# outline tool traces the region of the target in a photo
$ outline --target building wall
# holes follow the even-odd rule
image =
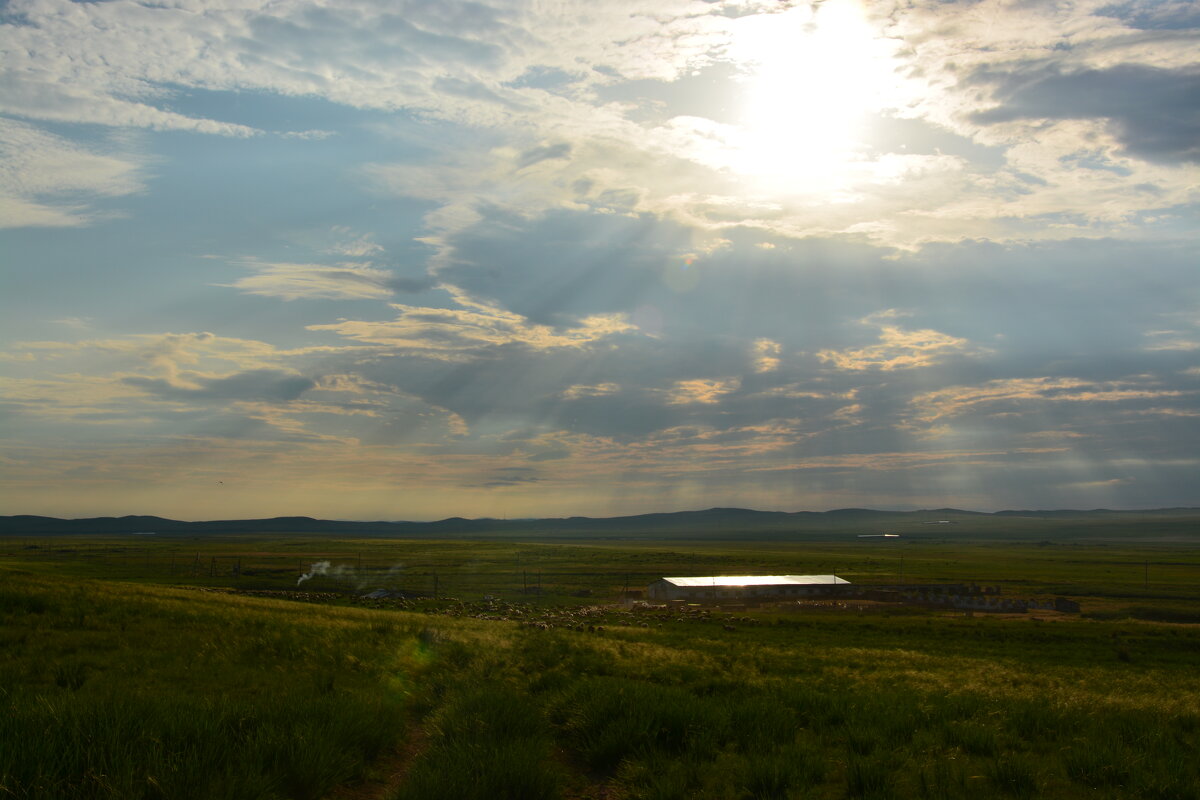
[[[849,584],[818,584],[806,585],[794,584],[762,585],[743,587],[719,586],[688,586],[680,587],[663,580],[658,580],[648,586],[648,595],[651,599],[666,600],[685,600],[701,602],[718,602],[722,600],[745,599],[784,599],[819,595],[839,590]]]

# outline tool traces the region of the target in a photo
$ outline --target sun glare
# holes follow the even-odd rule
[[[847,188],[861,178],[863,140],[870,115],[886,106],[887,89],[892,79],[890,44],[869,26],[855,0],[833,0],[811,7],[797,7],[782,13],[743,18],[731,54],[750,74],[744,95],[739,131],[730,159],[730,167],[764,191],[831,196]]]

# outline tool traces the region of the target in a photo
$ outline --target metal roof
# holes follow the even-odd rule
[[[698,577],[664,577],[663,580],[678,587],[693,587],[716,586],[726,587],[788,585],[845,584],[850,582],[833,575],[771,575],[769,576],[720,576]]]

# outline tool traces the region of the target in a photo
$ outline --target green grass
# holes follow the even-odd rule
[[[0,555],[0,798],[318,798],[372,776],[403,753],[402,779],[380,790],[391,800],[450,798],[1024,798],[1195,798],[1200,784],[1200,625],[1200,603],[1193,594],[1200,552],[1188,545],[1156,543],[1147,589],[1142,544],[1110,538],[1101,543],[1047,546],[999,541],[904,544],[905,574],[911,581],[966,580],[1003,585],[1007,593],[1043,596],[1069,586],[1086,614],[1047,621],[883,607],[876,611],[804,609],[740,611],[729,632],[727,615],[691,616],[606,609],[568,619],[572,608],[597,603],[663,574],[714,572],[836,572],[883,579],[894,572],[899,551],[836,542],[552,543],[321,540],[286,536],[129,544],[110,537]],[[391,581],[396,588],[431,588],[435,573],[442,593],[470,602],[422,599],[375,609],[354,605],[347,594]],[[340,578],[314,578],[294,591],[298,570],[320,558],[347,566]],[[279,591],[267,597],[225,591],[238,587]],[[543,595],[520,592],[540,572]],[[545,631],[499,617],[558,624]],[[485,593],[505,599],[496,606],[478,602]],[[242,561],[239,575],[217,568]]]
[[[392,624],[382,631],[352,610],[298,617],[292,604],[256,602],[170,590],[84,582],[60,586],[49,581],[9,573],[0,595],[0,796],[24,798],[315,798],[358,774],[400,735],[404,727],[402,678],[423,669],[382,640],[385,633],[403,642],[403,629]]]
[[[354,777],[393,740],[393,710],[364,698],[314,697],[285,692],[255,700],[135,694],[74,696],[8,695],[0,705],[0,739],[8,743],[0,762],[4,796],[36,798],[318,798],[335,785]]]
[[[1117,662],[1068,668],[1059,677],[1075,688],[1065,694],[1058,682],[1030,683],[1017,678],[1028,668],[1018,661],[1002,665],[929,657],[919,677],[910,674],[911,656],[887,668],[846,670],[891,655],[889,648],[829,647],[819,655],[806,651],[804,628],[764,630],[762,640],[741,643],[737,655],[728,662],[702,630],[649,636],[634,629],[616,630],[604,640],[571,632],[518,632],[516,646],[470,658],[455,686],[470,685],[476,675],[503,676],[505,697],[525,695],[521,706],[544,732],[525,734],[531,740],[558,742],[575,762],[575,772],[628,797],[1094,797],[1096,763],[1121,773],[1107,788],[1114,797],[1188,796],[1200,782],[1200,771],[1187,759],[1197,745],[1196,684],[1183,660],[1171,685],[1139,680],[1129,685]],[[1109,742],[1105,755],[1086,764],[1070,753],[1075,740]],[[438,756],[426,768],[453,775],[456,763]],[[689,659],[704,665],[705,681],[679,669]],[[711,680],[737,664],[737,680]],[[780,647],[793,656],[787,668],[774,657]],[[561,667],[547,667],[538,654],[552,653]],[[922,650],[932,642],[909,641]]]
[[[551,800],[560,796],[564,770],[552,759],[554,743],[536,708],[529,704],[526,697],[506,682],[485,680],[470,683],[452,692],[430,718],[428,724],[431,744],[423,756],[414,766],[406,781],[393,796],[393,800],[427,800],[431,798],[458,798],[462,800]]]
[[[0,539],[0,559],[36,572],[170,585],[233,586],[249,589],[295,589],[298,577],[314,563],[329,560],[332,574],[315,577],[299,588],[321,592],[364,592],[376,588],[389,588],[470,599],[489,594],[515,600],[540,586],[542,602],[579,602],[578,594],[610,599],[628,585],[635,590],[662,576],[725,573],[837,573],[856,583],[886,583],[907,582],[975,582],[1001,586],[1006,593],[1028,596],[1064,595],[1089,598],[1089,611],[1130,616],[1164,609],[1192,622],[1200,612],[1194,587],[1200,584],[1200,534],[1174,543],[1143,534],[1137,526],[1112,531],[1112,522],[1093,530],[1091,539],[1068,527],[1047,528],[1044,521],[1014,520],[1009,540],[996,531],[987,536],[928,536],[917,532],[897,540],[860,540],[847,533],[784,542],[739,539],[737,531],[728,531],[726,540],[670,541],[454,541],[330,538],[297,535],[104,537],[67,536]],[[1036,521],[1036,536],[1053,544],[1041,545],[1021,533]]]

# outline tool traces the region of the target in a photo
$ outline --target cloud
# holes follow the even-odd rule
[[[269,263],[248,262],[249,266],[257,270],[257,274],[235,280],[230,286],[249,294],[278,297],[286,300],[307,299],[377,299],[390,297],[398,287],[409,285],[416,286],[420,281],[407,283],[387,271],[363,265],[349,264],[330,266],[315,264]]]
[[[1145,340],[1143,348],[1148,351],[1194,351],[1200,349],[1200,312],[1185,305],[1178,310],[1170,311],[1165,310],[1160,316],[1162,323],[1172,327],[1147,329],[1142,332]]]
[[[999,107],[974,113],[973,120],[986,124],[1021,119],[1101,119],[1108,122],[1117,138],[1129,153],[1145,159],[1169,163],[1200,162],[1200,69],[1161,69],[1135,65],[1118,65],[1107,69],[1066,72],[1055,66],[1003,74],[979,73],[973,80],[994,84]]]
[[[621,216],[575,211],[553,211],[538,216],[505,206],[478,204],[472,221],[440,238],[441,250],[433,261],[438,279],[463,291],[509,309],[540,324],[555,325],[579,316],[633,312],[638,297],[660,280],[663,262],[671,257],[678,246],[692,241],[688,231],[647,216]]]
[[[392,304],[400,315],[394,321],[382,322],[353,320],[306,326],[310,330],[328,330],[357,341],[381,345],[433,358],[472,357],[490,349],[508,345],[520,345],[537,351],[561,348],[581,348],[615,335],[632,331],[636,328],[619,314],[593,315],[580,319],[573,327],[559,328],[533,323],[523,316],[486,303],[475,301],[460,292],[451,292],[456,308],[439,308]]]
[[[1111,478],[1106,479],[1087,481],[1079,481],[1060,484],[1064,488],[1091,490],[1106,490],[1124,484],[1132,482],[1132,480],[1127,478]]]
[[[373,240],[371,233],[357,234],[346,226],[335,226],[332,232],[339,237],[338,241],[330,247],[328,252],[352,258],[367,258],[378,255],[384,252],[384,248]]]
[[[532,69],[579,72],[579,63],[605,64],[606,73],[583,70],[592,80],[609,81],[613,74],[673,76],[707,50],[702,31],[721,27],[722,17],[685,0],[658,4],[652,25],[624,7],[602,10],[589,6],[590,25],[577,23],[582,7],[548,15],[536,7],[451,0],[436,4],[363,0],[332,9],[319,2],[302,0],[284,5],[258,0],[218,9],[189,1],[169,6],[144,6],[127,3],[98,4],[67,10],[56,0],[23,3],[2,28],[8,43],[7,62],[12,83],[4,103],[9,112],[37,118],[242,135],[255,132],[252,127],[164,109],[177,86],[220,90],[266,90],[289,96],[321,96],[352,107],[385,109],[414,108],[446,118],[477,122],[496,119],[487,105],[518,109],[546,91],[517,80]],[[595,32],[608,30],[617,41],[637,36],[642,44],[629,52]]]
[[[490,474],[488,479],[478,485],[482,488],[501,488],[528,484],[540,482],[542,479],[535,469],[527,467],[501,467],[496,469]]]
[[[216,400],[220,401],[257,400],[280,403],[292,401],[317,385],[313,379],[276,370],[259,369],[220,377],[193,376],[186,382],[138,377],[123,378],[123,383],[168,400]]]
[[[1170,330],[1145,331],[1145,335],[1150,341],[1144,346],[1147,351],[1166,351],[1170,350],[1183,351],[1189,351],[1200,350],[1200,338],[1193,332],[1189,332]]]
[[[913,396],[911,403],[919,419],[925,422],[962,415],[968,411],[984,410],[992,414],[1036,408],[1036,403],[1053,402],[1092,403],[1117,403],[1134,400],[1159,400],[1165,398],[1178,398],[1193,392],[1149,386],[1133,381],[1115,381],[1097,382],[1067,377],[1058,378],[1045,376],[1030,378],[999,379],[988,381],[976,386],[953,386]]]
[[[765,338],[761,338],[754,341],[752,348],[753,366],[755,372],[764,373],[777,370],[781,362],[778,357],[782,350],[781,343]]]
[[[158,377],[170,385],[196,385],[193,379],[242,373],[266,375],[275,370],[285,375],[296,362],[308,361],[316,363],[326,358],[353,358],[367,348],[345,345],[334,347],[321,345],[289,349],[281,348],[260,340],[221,336],[207,332],[132,335],[101,339],[85,339],[74,341],[30,341],[13,343],[11,353],[21,356],[30,355],[35,362],[51,365],[55,375],[111,382],[114,376]],[[327,372],[338,374],[336,370],[314,369],[314,373]]]
[[[150,104],[133,102],[102,94],[102,89],[94,86],[90,92],[82,86],[66,87],[53,80],[27,74],[12,76],[0,103],[0,109],[7,113],[50,122],[102,125],[116,127],[139,127],[162,131],[179,130],[208,134],[242,137],[257,135],[262,132],[244,125],[195,118],[159,109]]]
[[[547,160],[569,158],[572,148],[569,143],[562,142],[551,145],[547,145],[531,148],[521,153],[516,162],[518,169],[524,169]]]
[[[0,118],[0,227],[68,227],[88,224],[100,217],[90,206],[99,199],[126,196],[144,190],[141,166],[127,157],[99,151],[79,145],[21,122]]]
[[[567,387],[562,393],[563,398],[569,400],[575,400],[580,398],[593,397],[602,397],[615,394],[621,390],[620,385],[612,382],[606,382],[594,385],[584,385],[578,384]]]
[[[52,320],[53,323],[61,325],[78,330],[85,330],[90,327],[91,318],[85,317],[66,317],[64,318]]]
[[[89,340],[8,345],[3,389],[21,441],[75,445],[7,456],[47,486],[77,466],[112,481],[111,464],[154,480],[137,458],[187,479],[201,473],[190,457],[229,458],[248,477],[321,495],[326,508],[350,509],[353,496],[394,517],[401,503],[490,511],[478,496],[497,494],[570,510],[627,510],[623,504],[911,502],[1052,496],[1048,486],[1136,478],[1110,487],[1117,498],[1161,484],[1163,496],[1194,497],[1194,467],[1181,464],[1196,436],[1194,299],[1197,162],[1194,157],[1195,34],[1186,5],[1141,3],[863,3],[859,45],[885,60],[858,138],[834,146],[846,163],[831,171],[819,141],[795,142],[755,164],[754,147],[779,133],[747,125],[742,100],[762,94],[761,74],[797,63],[806,26],[851,10],[851,3],[566,2],[558,4],[377,0],[150,4],[18,0],[0,25],[9,78],[0,105],[29,122],[1,122],[6,222],[74,226],[111,219],[102,231],[20,231],[15,272],[32,287],[28,338],[59,336],[52,321],[90,316]],[[139,309],[88,292],[99,274],[115,288],[146,287]],[[256,259],[215,256],[198,271],[181,267],[216,240]],[[839,88],[835,74],[811,88],[782,82],[784,98]],[[228,206],[228,193],[253,181],[254,206]],[[135,329],[215,332],[120,335]],[[435,287],[417,302],[380,304]],[[513,471],[547,460],[554,471]],[[1107,470],[1123,458],[1142,466]]]
[[[1142,30],[1185,30],[1200,28],[1200,11],[1191,0],[1128,0],[1124,2],[1105,4],[1098,13],[1120,19],[1129,25]]]
[[[641,14],[639,4],[567,3],[550,13],[538,4],[356,2],[333,9],[313,0],[284,4],[253,1],[222,9],[188,3],[149,7],[126,3],[82,4],[65,11],[49,0],[25,3],[3,26],[11,84],[2,99],[11,113],[42,119],[250,136],[271,126],[219,119],[210,107],[189,104],[188,92],[269,93],[280,98],[319,98],[347,109],[370,109],[474,126],[474,137],[456,130],[447,142],[431,142],[418,163],[375,164],[364,169],[376,185],[410,197],[436,197],[446,207],[430,216],[431,240],[460,229],[480,200],[534,214],[558,207],[653,215],[717,237],[731,225],[753,226],[787,238],[839,235],[910,249],[932,242],[982,237],[1003,241],[1102,235],[1128,227],[1135,214],[1189,202],[1196,178],[1139,159],[1193,163],[1195,56],[1180,11],[1135,4],[1027,6],[927,3],[863,5],[853,44],[880,66],[878,86],[867,95],[876,127],[921,123],[940,143],[862,141],[826,193],[813,197],[816,174],[777,177],[788,164],[774,163],[765,181],[737,172],[762,134],[746,127],[737,109],[720,108],[720,100],[755,93],[755,70],[794,56],[797,48],[766,51],[763,45],[846,16],[853,3],[786,8],[754,3],[732,15],[724,5],[672,0]],[[1092,120],[1111,127],[1131,158],[1095,139]],[[1059,89],[1073,90],[1067,103],[1050,105]],[[1044,118],[1061,121],[1046,133],[1033,124]],[[22,217],[53,219],[33,206]],[[818,173],[825,158],[804,156]]]
[[[197,87],[211,89],[264,89],[290,95],[321,94],[340,102],[366,107],[395,107],[419,97],[438,69],[425,67],[426,59],[476,68],[496,63],[497,47],[473,37],[466,17],[411,5],[393,9],[366,2],[332,16],[315,3],[301,2],[284,7],[252,2],[237,8],[139,6],[124,3],[100,4],[62,13],[58,2],[27,3],[3,30],[9,45],[7,64],[11,83],[1,106],[10,113],[50,120],[185,130],[237,136],[252,135],[257,131],[249,126],[175,112],[158,107],[174,93],[165,87]],[[504,28],[498,17],[479,7],[476,17],[493,21],[493,33]]]
[[[677,381],[671,389],[664,391],[669,405],[703,404],[714,404],[720,402],[722,397],[735,391],[741,386],[740,380],[733,378],[725,379],[696,379]]]
[[[929,366],[949,356],[977,352],[979,348],[973,348],[968,340],[929,329],[903,330],[898,325],[888,324],[883,321],[900,315],[894,309],[874,314],[860,321],[864,324],[878,326],[880,331],[879,343],[865,347],[840,350],[823,350],[816,353],[819,360],[832,364],[839,369],[850,370],[879,369],[885,371]]]

